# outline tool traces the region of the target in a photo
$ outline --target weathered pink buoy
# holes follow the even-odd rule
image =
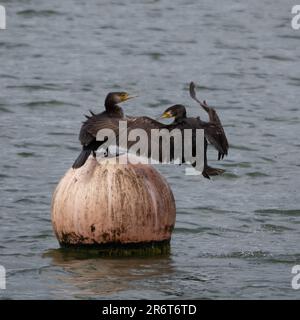
[[[91,156],[84,166],[78,169],[69,169],[56,188],[52,201],[52,223],[57,239],[62,246],[76,246],[89,245],[101,247],[110,246],[120,247],[132,244],[139,245],[169,242],[175,222],[176,209],[173,194],[167,182],[151,165],[139,164],[121,164],[115,163],[114,159],[104,159],[99,162]]]

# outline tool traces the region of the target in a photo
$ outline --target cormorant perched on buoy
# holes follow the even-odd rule
[[[112,93],[107,96],[113,95],[110,99],[106,99],[106,111],[100,114],[96,115],[87,116],[88,120],[83,123],[80,134],[80,140],[83,145],[83,149],[80,155],[73,165],[73,168],[78,168],[83,165],[91,153],[96,156],[95,151],[106,141],[96,141],[96,137],[99,130],[104,129],[111,129],[118,140],[120,136],[119,127],[119,120],[127,120],[127,135],[134,129],[142,129],[146,132],[148,139],[148,144],[146,149],[142,155],[148,157],[152,156],[151,147],[152,145],[151,140],[151,129],[166,129],[170,132],[174,129],[178,129],[183,131],[186,129],[191,129],[195,131],[197,129],[204,129],[204,169],[202,173],[204,177],[209,178],[210,175],[218,175],[224,172],[224,170],[210,167],[207,164],[207,140],[211,142],[219,152],[220,158],[227,154],[228,144],[223,128],[215,110],[205,105],[209,113],[211,121],[205,122],[197,118],[187,118],[185,107],[181,105],[175,105],[167,109],[164,113],[164,117],[174,117],[175,121],[171,124],[165,124],[146,116],[138,117],[132,117],[128,116],[124,117],[122,110],[117,103],[131,99],[125,92],[122,99],[119,97],[119,93]],[[157,160],[162,162],[162,145],[159,141],[159,155]],[[171,160],[174,160],[173,155],[174,149],[174,142],[171,142],[170,149]],[[127,141],[127,151],[137,141]],[[193,135],[193,151],[196,147],[196,142]],[[184,156],[181,161],[185,162]],[[192,164],[195,168],[196,163]],[[116,141],[117,145],[121,144]]]
[[[80,167],[84,164],[91,153],[96,156],[95,152],[103,142],[96,141],[96,137],[98,130],[96,125],[97,121],[112,118],[119,119],[123,119],[124,115],[122,108],[118,104],[133,98],[136,96],[131,96],[126,92],[110,92],[106,97],[104,106],[106,110],[99,114],[95,114],[90,110],[91,116],[86,116],[87,120],[83,124],[80,130],[79,139],[83,147],[81,153],[75,161],[72,167],[75,169]]]
[[[174,118],[172,125],[178,128],[183,129],[191,128],[196,129],[204,129],[204,168],[202,173],[204,177],[208,178],[211,176],[219,175],[225,172],[225,170],[211,167],[207,163],[207,139],[213,141],[215,148],[220,152],[219,150],[222,150],[217,132],[218,132],[218,127],[214,123],[201,121],[199,117],[196,118],[192,117],[187,117],[186,109],[184,105],[176,104],[166,109],[160,118]],[[195,148],[194,144],[192,148]]]
[[[206,109],[210,116],[209,122],[201,121],[200,117],[194,118],[187,118],[186,114],[186,110],[185,106],[181,105],[175,105],[170,107],[163,112],[162,118],[174,118],[173,125],[179,124],[183,122],[189,123],[194,126],[199,125],[203,130],[204,128],[205,137],[215,148],[218,152],[218,160],[223,159],[226,154],[227,156],[229,146],[223,127],[220,121],[216,112],[213,108],[207,106],[206,102],[200,102]],[[194,122],[196,120],[198,124]]]
[[[166,129],[170,132],[174,129],[180,129],[183,133],[185,129],[193,129],[193,142],[192,149],[196,150],[195,129],[203,129],[206,135],[208,131],[211,135],[214,129],[214,125],[200,120],[199,118],[187,118],[185,107],[181,105],[174,105],[166,110],[162,118],[168,118],[175,117],[175,121],[170,124],[165,124],[146,116],[138,117],[133,117],[127,116],[123,118],[111,117],[91,117],[88,123],[92,126],[88,132],[93,132],[94,138],[95,140],[98,131],[102,129],[109,129],[113,131],[118,141],[120,136],[119,127],[119,120],[127,120],[127,134],[129,135],[132,130],[137,129],[143,129],[146,133],[148,139],[146,150],[140,155],[151,158],[152,154],[151,150],[154,145],[151,141],[151,131],[154,129],[159,130]],[[215,168],[208,166],[206,153],[207,149],[207,142],[205,137],[204,144],[204,163],[203,176],[209,179],[209,176],[218,175],[224,172],[224,170]],[[158,143],[159,153],[154,160],[162,162],[162,144],[159,140],[155,142]],[[171,160],[174,160],[174,141],[170,141],[170,152]],[[135,141],[127,141],[127,151],[137,142]],[[97,141],[98,147],[104,142]],[[184,155],[182,155],[182,161],[185,162]],[[197,164],[193,163],[191,164],[194,166]],[[119,147],[119,140],[117,143]]]

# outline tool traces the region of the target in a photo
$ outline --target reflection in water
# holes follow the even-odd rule
[[[99,257],[96,250],[64,249],[52,249],[45,252],[44,256],[52,259],[51,263],[55,266],[62,268],[64,272],[57,275],[57,280],[62,281],[79,289],[81,296],[100,296],[103,298],[112,296],[122,291],[136,291],[140,290],[141,284],[145,281],[149,282],[152,278],[156,278],[166,275],[170,275],[175,272],[170,255],[159,256],[155,257],[133,257],[127,258]]]

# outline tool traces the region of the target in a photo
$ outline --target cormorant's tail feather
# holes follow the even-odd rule
[[[89,149],[83,149],[80,154],[75,161],[72,166],[72,168],[76,169],[79,168],[84,165],[86,161],[91,153],[91,150]]]
[[[228,152],[226,151],[224,152],[218,152],[218,160],[224,159],[225,155],[227,156]]]

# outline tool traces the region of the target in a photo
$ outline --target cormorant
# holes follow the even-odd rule
[[[207,163],[207,139],[212,140],[216,149],[219,150],[221,149],[219,145],[218,137],[217,133],[216,133],[218,129],[214,123],[201,121],[199,117],[195,118],[191,117],[187,117],[186,108],[182,104],[177,104],[170,107],[165,110],[161,117],[164,118],[174,118],[172,125],[184,129],[190,128],[195,129],[204,129],[204,168],[202,173],[204,177],[209,178],[209,176],[219,175],[225,172],[225,170],[211,167]],[[193,150],[195,146],[193,143]],[[210,138],[214,136],[214,139]]]
[[[147,149],[139,155],[149,157],[153,156],[151,149],[154,145],[153,143],[158,143],[157,149],[159,150],[158,158],[153,160],[163,162],[162,142],[158,141],[151,141],[151,130],[154,129],[160,129],[158,130],[166,129],[170,132],[174,129],[178,129],[182,131],[186,129],[193,129],[193,143],[192,141],[193,154],[195,154],[196,145],[195,144],[195,129],[204,129],[204,132],[214,129],[212,124],[201,121],[199,118],[187,118],[185,107],[181,105],[174,105],[165,111],[162,117],[165,118],[175,117],[175,121],[170,124],[165,124],[146,116],[138,117],[130,117],[128,116],[121,119],[114,117],[105,118],[103,117],[91,120],[92,129],[91,131],[96,139],[97,132],[102,129],[110,129],[114,132],[117,139],[117,146],[121,145],[118,141],[120,136],[119,127],[119,120],[127,120],[127,134],[128,136],[133,129],[142,129],[146,132],[148,140]],[[209,179],[209,176],[218,175],[224,172],[224,170],[211,167],[207,165],[207,159],[206,155],[207,147],[207,142],[205,137],[204,144],[204,163],[203,176]],[[171,160],[174,160],[174,140],[170,140],[170,152]],[[129,150],[137,141],[127,141],[127,150]],[[184,155],[183,153],[181,159],[183,163],[185,162]],[[99,147],[103,142],[97,141]],[[197,164],[193,163],[191,164],[194,166]]]
[[[134,98],[134,96],[130,96],[127,92],[110,92],[106,97],[104,105],[106,110],[101,113],[95,114],[90,110],[91,116],[86,116],[87,120],[83,124],[80,131],[79,139],[83,147],[81,153],[75,161],[72,167],[76,169],[80,167],[84,164],[91,153],[96,156],[95,152],[103,142],[99,141],[96,141],[96,135],[99,129],[97,129],[97,121],[102,120],[106,121],[108,118],[121,119],[125,116],[122,109],[118,104],[128,100]]]
[[[121,108],[115,105],[122,101],[128,100],[129,96],[124,93],[126,98],[121,100],[115,98],[107,100],[111,101],[109,108],[106,104],[106,111],[100,114],[96,115],[87,116],[88,120],[83,123],[80,134],[80,140],[83,145],[83,151],[75,162],[72,168],[78,168],[84,164],[91,152],[95,155],[95,151],[106,141],[96,141],[96,137],[99,130],[104,129],[112,129],[117,139],[117,145],[121,145],[118,141],[120,136],[119,127],[119,120],[127,120],[127,135],[134,129],[142,129],[147,133],[148,141],[148,147],[143,156],[149,157],[152,155],[151,150],[151,129],[166,129],[170,132],[174,129],[184,130],[185,129],[204,129],[204,169],[202,173],[204,177],[209,178],[210,175],[219,175],[225,171],[207,166],[207,139],[214,145],[221,155],[227,154],[228,144],[223,148],[222,140],[228,142],[224,133],[224,138],[219,132],[224,132],[220,121],[215,111],[211,111],[210,122],[201,121],[200,118],[187,118],[185,107],[181,105],[176,105],[169,108],[164,112],[164,117],[174,117],[175,121],[171,124],[165,124],[146,116],[136,117],[124,116]],[[159,140],[159,150],[158,161],[162,161],[162,145]],[[171,160],[175,160],[172,157],[174,149],[174,141],[170,141],[170,149]],[[128,150],[138,141],[127,141],[127,150]],[[193,133],[193,135],[193,153],[196,147]],[[181,161],[185,162],[184,156]],[[211,109],[206,105],[207,110]]]

